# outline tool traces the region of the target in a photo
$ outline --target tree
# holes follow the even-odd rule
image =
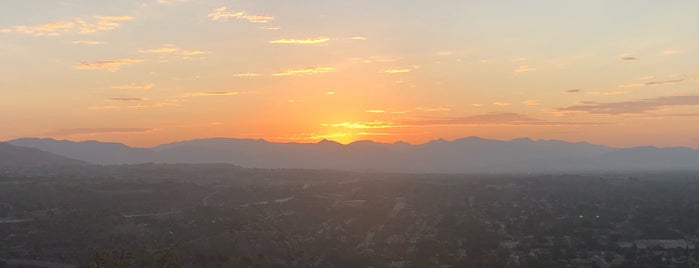
[[[113,251],[101,250],[96,250],[92,253],[91,253],[87,262],[79,266],[81,268],[133,268],[137,267],[137,260],[134,254],[130,251],[125,249]]]
[[[110,251],[101,250],[97,250],[90,254],[89,260],[84,264],[79,267],[81,268],[121,268],[117,266],[113,256]]]
[[[153,262],[150,267],[157,268],[179,268],[183,267],[181,259],[177,253],[175,253],[173,249],[166,249],[164,250],[156,251],[153,256]]]

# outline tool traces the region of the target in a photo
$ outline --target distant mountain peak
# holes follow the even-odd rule
[[[369,145],[380,144],[384,144],[382,143],[381,143],[369,140],[358,140],[348,144],[351,145]]]
[[[514,139],[511,141],[516,142],[536,142],[530,138],[526,137],[521,137],[519,138]]]
[[[322,140],[317,143],[317,144],[330,145],[339,145],[341,146],[342,144],[338,142],[327,139],[322,139]]]
[[[437,138],[439,139],[435,139],[428,142],[425,144],[438,144],[446,143],[450,142],[443,138]]]
[[[476,136],[467,136],[469,137],[460,138],[453,141],[458,142],[478,142],[489,141],[491,140],[483,138]],[[443,141],[445,141],[442,139],[438,139]]]

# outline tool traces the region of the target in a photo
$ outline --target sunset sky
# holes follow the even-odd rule
[[[0,140],[28,137],[51,137],[59,139],[113,141],[135,146],[150,146],[175,141],[211,137],[256,138],[282,142],[316,142],[324,138],[344,143],[359,140],[420,143],[439,138],[452,139],[469,136],[499,139],[525,137],[589,142],[620,147],[642,145],[699,147],[699,0],[651,1],[569,0],[498,1],[310,0],[283,1],[279,0],[130,0],[108,1],[80,0],[3,0],[0,6]]]

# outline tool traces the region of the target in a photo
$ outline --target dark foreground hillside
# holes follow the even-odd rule
[[[223,165],[138,165],[134,166],[86,167],[70,172],[61,171],[31,176],[4,174],[0,181],[0,267],[73,267],[79,265],[106,267],[696,267],[699,217],[699,174],[635,174],[535,176],[511,176],[405,175],[293,170],[255,170]]]

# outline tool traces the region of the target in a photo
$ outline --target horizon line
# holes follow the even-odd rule
[[[475,135],[451,139],[439,138],[433,139],[420,143],[412,143],[400,140],[392,142],[380,142],[368,139],[355,140],[350,142],[344,143],[328,138],[323,138],[314,142],[282,141],[271,141],[264,138],[256,138],[228,137],[220,136],[196,138],[173,141],[144,147],[138,146],[134,146],[118,141],[107,141],[92,139],[81,140],[61,139],[50,137],[22,137],[1,141],[0,142],[7,143],[18,140],[27,139],[31,139],[48,140],[79,143],[86,142],[92,142],[105,143],[120,144],[130,148],[139,149],[152,149],[164,145],[205,140],[214,140],[218,139],[225,140],[239,140],[260,141],[268,143],[281,144],[319,144],[325,142],[335,143],[343,146],[347,146],[358,143],[365,142],[369,142],[379,144],[406,144],[412,146],[417,146],[439,141],[448,142],[453,142],[466,139],[479,139],[488,141],[511,142],[519,140],[528,140],[532,142],[563,142],[573,144],[586,144],[596,146],[601,146],[616,149],[623,149],[644,147],[661,148],[687,148],[695,150],[699,149],[691,146],[661,146],[651,145],[621,146],[616,146],[594,143],[586,141],[572,141],[557,139],[536,139],[529,137],[520,137],[508,139],[487,138]]]

